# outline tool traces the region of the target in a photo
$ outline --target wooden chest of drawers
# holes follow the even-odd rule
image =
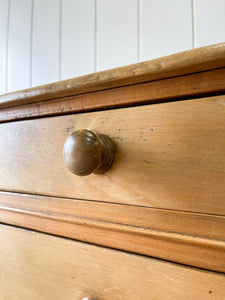
[[[225,202],[225,43],[181,53],[155,60],[113,70],[106,71],[6,95],[0,96],[0,221],[6,225],[1,225],[2,263],[1,282],[3,299],[80,299],[87,297],[94,299],[194,299],[225,299]],[[113,162],[109,169],[102,174],[91,174],[87,176],[77,176],[68,169],[63,158],[63,148],[68,137],[74,132],[78,133],[83,129],[88,130],[81,151],[78,146],[71,155],[78,157],[79,167],[105,158],[98,135],[103,134],[111,139],[115,150]],[[25,231],[11,226],[24,227]],[[64,237],[81,241],[75,242]],[[95,150],[90,152],[90,144]],[[82,243],[87,242],[98,246]],[[107,249],[100,246],[117,249]]]

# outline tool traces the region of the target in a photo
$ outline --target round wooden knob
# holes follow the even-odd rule
[[[114,158],[115,148],[114,144],[111,139],[107,136],[102,134],[98,134],[88,130],[79,130],[71,134],[67,139],[65,143],[63,152],[64,160],[66,165],[70,171],[77,175],[82,176],[88,175],[92,173],[99,174],[105,173],[109,169],[112,164]]]

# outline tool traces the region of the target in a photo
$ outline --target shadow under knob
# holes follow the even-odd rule
[[[79,176],[83,176],[88,175],[92,173],[97,174],[101,174],[106,172],[111,166],[114,158],[115,150],[115,146],[112,140],[107,136],[102,134],[98,134],[88,130],[83,130],[75,131],[68,137],[64,145],[63,154],[64,160],[66,165],[70,171]]]

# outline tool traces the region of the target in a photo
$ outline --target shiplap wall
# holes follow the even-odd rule
[[[102,70],[151,59],[189,49],[202,46],[225,41],[225,0],[0,0],[0,94],[82,75]]]

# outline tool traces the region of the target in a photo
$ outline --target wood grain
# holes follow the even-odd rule
[[[73,79],[66,80],[25,90],[0,96],[0,107],[10,107],[52,99],[70,96],[122,86],[134,84],[172,77],[215,69],[225,67],[225,43],[222,43],[196,49],[185,51],[180,53],[149,61],[127,66],[105,71],[83,76]]]
[[[160,80],[128,86],[116,88],[69,97],[67,97],[18,106],[0,109],[0,122],[45,116],[63,114],[67,114],[73,112],[85,112],[120,107],[161,102],[188,97],[218,94],[219,93],[225,92],[225,68],[216,70],[183,76]]]
[[[1,298],[6,299],[50,299],[71,299],[79,300],[85,297],[90,297],[97,300],[132,299],[195,299],[223,299],[225,295],[225,279],[224,275],[183,266],[140,256],[103,248],[34,232],[17,229],[1,225],[0,234],[1,247],[0,252],[4,260],[1,260]]]
[[[224,199],[225,183],[225,96],[158,104],[154,105],[100,112],[64,116],[0,124],[0,190],[27,192],[38,194],[113,202],[178,210],[225,215]],[[111,168],[105,175],[92,175],[81,178],[71,173],[66,167],[63,160],[63,146],[66,139],[72,132],[79,129],[88,129],[108,135],[115,142],[117,149],[114,162]]]
[[[91,201],[86,201],[75,199],[48,197],[0,192],[0,218],[1,222],[38,230],[71,238],[142,254],[156,257],[194,266],[221,272],[225,272],[225,217],[213,215],[190,213],[160,209],[104,203]]]

